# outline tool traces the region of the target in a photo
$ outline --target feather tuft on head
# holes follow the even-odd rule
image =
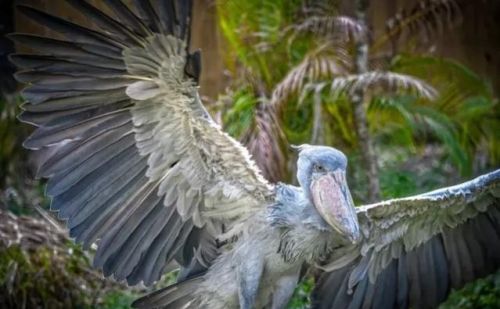
[[[291,150],[297,153],[299,153],[307,148],[309,148],[313,146],[308,144],[294,145],[292,144],[289,146]]]

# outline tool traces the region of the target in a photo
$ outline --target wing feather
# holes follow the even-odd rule
[[[457,288],[500,267],[500,199],[497,193],[500,186],[500,169],[460,185],[450,187],[411,197],[391,200],[358,208],[358,216],[363,234],[363,241],[351,251],[359,254],[346,265],[339,268],[341,259],[333,255],[330,264],[321,266],[328,271],[322,274],[313,294],[316,308],[404,308],[408,307],[423,308],[434,308],[445,299],[451,288]],[[330,289],[334,282],[343,282],[341,286]]]
[[[105,13],[85,0],[67,0],[71,5],[95,23],[99,28],[93,30],[27,6],[18,6],[21,12],[38,23],[63,35],[63,40],[24,34],[12,34],[12,39],[33,49],[35,53],[10,55],[12,62],[22,69],[16,75],[17,80],[29,84],[22,93],[27,101],[21,119],[38,127],[23,145],[40,153],[37,175],[49,179],[46,192],[52,199],[51,209],[58,211],[60,218],[68,220],[70,235],[87,248],[94,243],[98,244],[94,262],[106,274],[133,284],[143,281],[148,285],[159,279],[166,265],[175,257],[186,267],[210,262],[216,252],[215,240],[224,229],[225,235],[237,235],[236,223],[244,220],[271,200],[273,189],[260,174],[245,148],[222,131],[212,120],[199,99],[196,82],[199,76],[186,75],[193,60],[200,56],[188,53],[191,1],[163,1],[158,5],[147,0],[136,1],[130,7],[118,0],[105,1],[111,13]]]

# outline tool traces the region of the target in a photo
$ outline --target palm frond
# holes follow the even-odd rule
[[[347,72],[346,63],[342,58],[347,56],[341,52],[336,55],[317,53],[305,57],[303,61],[298,65],[290,70],[283,80],[276,86],[273,92],[271,101],[274,105],[279,104],[285,101],[293,95],[301,92],[302,90],[308,83],[323,79],[330,79],[336,76],[343,75]]]
[[[406,74],[410,74],[429,81],[439,90],[439,95],[433,103],[434,108],[450,116],[457,129],[461,144],[472,157],[481,149],[485,150],[489,157],[489,161],[494,164],[500,163],[500,149],[498,145],[500,128],[498,120],[500,113],[498,100],[495,96],[491,83],[467,67],[453,60],[444,58],[401,55],[393,64],[392,69]]]
[[[245,83],[248,76],[258,80],[268,91],[287,72],[283,66],[276,66],[277,61],[286,61],[288,57],[286,44],[282,44],[282,37],[283,29],[291,23],[290,16],[295,12],[299,10],[300,2],[284,0],[279,0],[266,2],[256,1],[239,1],[217,0],[219,25],[222,34],[225,38],[228,46],[224,50],[225,65],[227,69],[235,78],[236,83],[241,82]]]
[[[395,144],[395,132],[408,129],[413,137],[406,141],[412,143],[424,139],[429,143],[437,140],[441,143],[453,162],[461,173],[465,175],[470,174],[471,164],[470,156],[460,141],[458,125],[447,115],[435,107],[427,106],[418,103],[414,97],[406,96],[401,96],[386,99],[378,98],[370,102],[369,111],[369,117],[373,119],[378,119],[378,122],[373,122],[373,127],[379,136],[389,138],[391,144]],[[410,144],[404,144],[406,147]]]
[[[304,0],[302,7],[302,13],[307,16],[316,15],[337,15],[339,8],[339,1],[312,0]]]
[[[335,78],[331,85],[331,92],[336,96],[342,93],[354,94],[359,91],[368,92],[371,94],[378,94],[382,95],[395,93],[406,92],[414,94],[418,96],[432,100],[436,97],[437,91],[431,86],[424,81],[411,76],[392,72],[374,71],[365,73],[349,75]]]
[[[373,48],[376,49],[387,42],[392,42],[393,52],[396,53],[397,45],[410,39],[420,37],[420,41],[427,43],[437,35],[444,33],[445,29],[450,28],[460,22],[462,17],[460,8],[455,0],[420,0],[415,5],[410,8],[405,8],[396,13],[395,16],[387,20],[386,25],[386,33],[378,39]]]
[[[272,182],[285,181],[287,174],[287,168],[286,163],[287,161],[285,149],[285,140],[284,135],[279,126],[274,106],[268,103],[261,103],[257,106],[253,127],[245,135],[242,139],[243,144],[248,148],[254,159],[266,178]]]
[[[483,96],[489,98],[494,96],[491,86],[487,81],[467,67],[451,59],[427,56],[413,56],[401,54],[393,62],[391,70],[418,77],[429,81],[438,88],[441,95],[440,100],[446,101],[446,105],[460,106],[464,99],[470,96]]]
[[[308,17],[300,23],[292,25],[289,29],[293,31],[294,35],[309,33],[317,37],[346,41],[350,39],[355,39],[366,33],[366,29],[361,24],[351,17],[345,16],[322,16],[315,15]]]

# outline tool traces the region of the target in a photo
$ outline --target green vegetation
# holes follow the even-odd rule
[[[2,292],[0,299],[0,308],[34,308],[38,307],[47,308],[98,308],[102,309],[123,308],[129,308],[130,302],[139,295],[123,291],[126,287],[114,284],[102,278],[100,274],[91,270],[88,257],[75,245],[68,242],[66,251],[61,251],[53,247],[47,247],[43,246],[28,250],[17,245],[0,249],[0,288]]]
[[[415,43],[410,34],[419,30],[406,28],[418,23],[410,14],[408,22],[400,21],[399,27],[372,40],[370,68],[374,78],[353,74],[356,58],[354,50],[355,38],[366,30],[353,19],[340,15],[335,4],[325,4],[320,1],[307,6],[298,1],[276,1],[262,5],[261,1],[220,1],[219,17],[221,28],[229,46],[225,55],[227,66],[233,78],[229,92],[222,99],[235,104],[217,104],[213,109],[222,110],[224,124],[229,133],[241,137],[251,134],[264,134],[254,128],[262,118],[254,111],[262,106],[272,106],[279,122],[280,128],[289,144],[314,143],[333,145],[348,153],[350,158],[360,155],[360,137],[357,130],[351,95],[359,88],[365,89],[364,109],[366,109],[368,129],[375,148],[378,165],[382,167],[384,159],[393,149],[405,148],[405,156],[412,157],[423,155],[429,145],[440,149],[440,160],[450,162],[457,171],[455,178],[468,177],[500,162],[499,134],[500,130],[498,102],[488,82],[463,65],[453,60],[422,53],[409,53]],[[421,13],[431,32],[443,13],[454,17],[455,8],[447,7],[431,18],[426,11]],[[382,57],[385,45],[393,39],[398,41],[401,52]],[[367,183],[366,172],[352,171],[359,176],[360,184],[354,180],[354,187]],[[487,166],[480,166],[472,159],[479,154],[487,156]],[[273,147],[273,150],[284,152],[280,156],[289,156],[287,147]],[[404,31],[408,32],[409,37],[405,42],[395,35]],[[265,132],[277,142],[282,143],[275,132]],[[366,201],[366,191],[360,191],[356,199]],[[350,167],[364,169],[363,158],[359,157],[359,164]],[[271,163],[265,161],[257,163],[263,168]],[[287,170],[281,173],[290,179],[292,174]],[[250,146],[258,152],[270,151]],[[234,119],[243,119],[236,125]],[[380,180],[387,176],[379,175]]]
[[[441,304],[440,309],[453,309],[457,308],[464,309],[474,309],[478,308],[487,309],[493,309],[500,308],[500,272],[490,275],[483,279],[480,279],[473,283],[468,284],[462,289],[451,293],[447,300]]]

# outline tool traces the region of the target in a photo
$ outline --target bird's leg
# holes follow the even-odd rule
[[[272,305],[272,309],[282,309],[286,307],[293,294],[295,288],[299,279],[300,272],[296,272],[295,274],[292,274],[281,277],[276,283],[273,295]]]
[[[260,282],[264,267],[264,260],[260,257],[256,257],[254,258],[249,258],[239,264],[237,273],[238,275],[239,291],[239,300],[241,309],[251,309],[254,307],[258,292]]]

